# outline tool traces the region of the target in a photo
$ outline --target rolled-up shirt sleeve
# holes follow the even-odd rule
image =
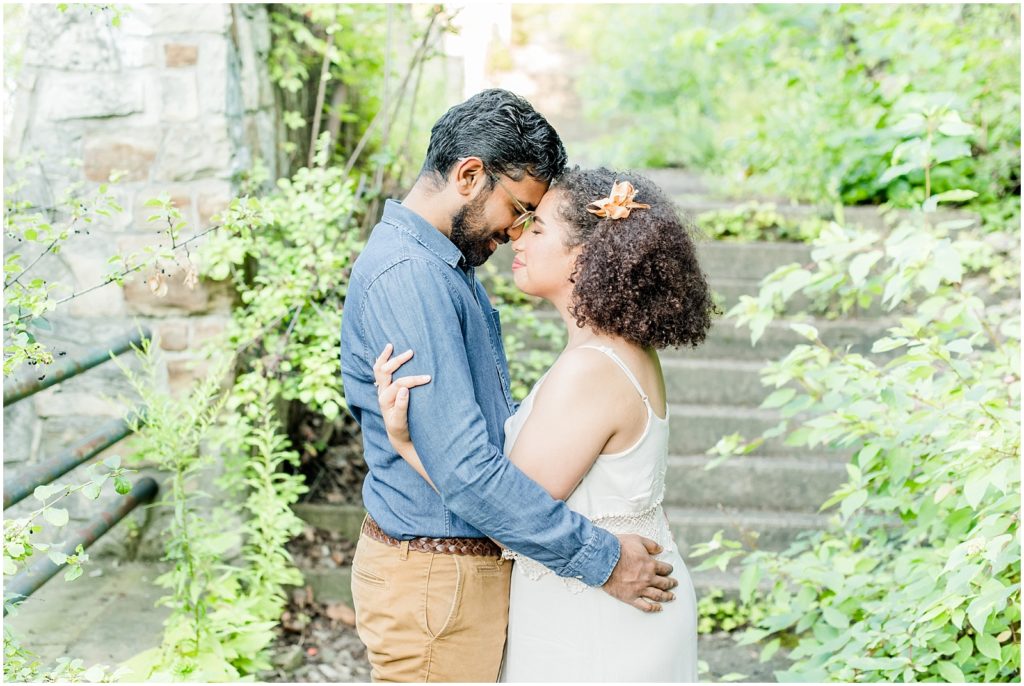
[[[472,295],[439,265],[411,257],[389,267],[367,285],[360,314],[366,349],[361,353],[369,366],[388,342],[394,345],[395,355],[412,348],[415,356],[398,371],[397,376],[431,374],[431,383],[411,389],[409,407],[409,432],[425,469],[437,487],[445,507],[482,532],[511,549],[544,564],[561,576],[573,576],[594,587],[604,584],[618,561],[620,549],[617,538],[554,498],[503,456],[502,448],[491,443],[484,417],[474,393],[464,335],[463,318],[483,315]]]

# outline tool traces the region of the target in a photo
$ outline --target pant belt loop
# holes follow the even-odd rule
[[[400,560],[406,561],[408,557],[409,547],[409,541],[401,541],[400,548]]]

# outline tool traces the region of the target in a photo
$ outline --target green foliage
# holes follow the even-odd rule
[[[70,523],[68,509],[59,506],[76,493],[91,500],[98,499],[106,482],[112,482],[118,494],[123,495],[117,484],[128,481],[124,475],[135,471],[121,466],[120,456],[110,456],[101,461],[92,463],[85,468],[87,480],[76,485],[53,483],[37,486],[32,496],[41,506],[23,516],[4,518],[4,550],[3,573],[5,580],[17,574],[34,561],[37,554],[45,554],[54,564],[67,566],[62,579],[70,583],[81,576],[89,557],[80,543],[70,556],[60,550],[60,545],[38,541],[38,535],[44,531],[43,522],[55,529],[62,529]],[[35,654],[23,647],[6,625],[4,631],[4,680],[26,682],[39,681],[116,681],[124,672],[119,669],[112,673],[106,665],[95,665],[84,669],[82,659],[59,658],[55,667],[45,668]],[[5,592],[4,597],[5,612],[17,615],[19,603],[24,599]]]
[[[260,346],[246,351],[249,357],[268,355],[264,366],[270,376],[269,393],[285,400],[296,400],[333,421],[346,406],[341,386],[339,350],[342,312],[351,266],[363,245],[356,214],[364,200],[356,196],[356,183],[336,167],[319,166],[299,169],[291,179],[279,179],[277,192],[262,199],[246,198],[234,200],[221,218],[224,227],[204,248],[204,273],[214,280],[230,279],[240,298],[229,329],[229,344],[235,347],[252,340]]]
[[[288,129],[283,151],[288,160],[288,170],[307,165],[309,149],[325,126],[331,137],[328,159],[343,164],[358,150],[366,162],[363,166],[396,179],[416,171],[417,153],[425,149],[430,130],[424,124],[433,120],[442,106],[443,89],[421,90],[424,65],[440,54],[434,20],[442,10],[438,7],[361,4],[275,4],[270,6],[271,50],[268,58],[269,72],[280,93],[284,108],[283,121]],[[316,111],[322,72],[326,75],[321,110]],[[426,38],[425,50],[410,50]],[[319,124],[322,128],[314,133],[313,126]]]
[[[810,242],[817,238],[826,222],[816,217],[811,217],[801,220],[790,219],[777,211],[774,204],[753,202],[733,209],[715,210],[700,214],[695,222],[712,239],[741,242],[765,241],[778,242]]]
[[[758,551],[742,557],[748,590],[762,579],[772,579],[766,616],[742,636],[741,643],[763,642],[788,631],[799,636],[790,670],[776,674],[780,680],[887,681],[1012,681],[1020,679],[1020,357],[1019,246],[999,235],[966,230],[957,222],[933,222],[935,203],[925,200],[920,211],[904,218],[886,235],[831,225],[814,243],[814,268],[791,264],[765,278],[758,298],[746,297],[726,316],[749,328],[754,342],[793,295],[830,296],[844,302],[880,303],[898,318],[867,355],[829,347],[811,325],[795,320],[790,326],[809,340],[762,370],[763,383],[776,389],[763,405],[780,410],[782,423],[746,445],[727,438],[716,449],[722,455],[748,451],[766,438],[785,435],[788,446],[813,448],[826,446],[853,451],[846,482],[821,508],[839,507],[828,530],[806,536],[782,553]]]
[[[52,325],[47,316],[59,307],[80,296],[111,284],[123,286],[127,277],[141,271],[148,274],[147,283],[154,294],[161,296],[167,293],[166,266],[172,262],[185,272],[185,284],[194,288],[196,275],[189,253],[189,243],[218,227],[183,240],[182,235],[187,228],[180,212],[165,193],[146,202],[145,206],[155,208],[147,221],[156,223],[156,232],[170,242],[145,247],[141,253],[111,254],[108,259],[109,269],[99,282],[76,290],[73,283],[49,281],[36,275],[44,260],[60,253],[72,238],[91,237],[91,231],[124,211],[112,191],[120,176],[113,174],[110,183],[101,183],[90,192],[85,192],[86,184],[81,181],[69,184],[53,207],[38,207],[20,196],[27,183],[24,175],[27,167],[35,161],[31,158],[22,158],[13,163],[15,181],[5,188],[4,236],[19,245],[6,253],[4,260],[4,378],[10,376],[24,364],[36,366],[53,364],[53,356],[50,347],[36,339],[39,332],[52,330]],[[81,165],[79,160],[64,160],[72,168]],[[98,235],[96,241],[106,240]]]
[[[611,124],[598,156],[621,166],[686,166],[719,173],[735,193],[764,192],[827,205],[884,202],[910,208],[931,194],[962,187],[979,193],[977,204],[1002,206],[1001,215],[1019,213],[1020,125],[1020,8],[1006,5],[653,5],[636,7],[590,7],[574,29],[574,41],[592,60],[577,88],[589,118]],[[932,144],[960,160],[931,177],[912,157],[920,148],[906,118],[923,108],[955,109],[970,127],[950,122],[931,130]],[[611,25],[631,40],[605,41],[604,27]],[[635,51],[634,45],[658,45],[658,50]],[[886,170],[911,163],[898,174]],[[961,153],[969,145],[972,159]]]
[[[737,598],[726,597],[724,591],[716,587],[702,594],[698,600],[698,634],[708,634],[721,631],[732,632],[763,620],[765,616],[765,609],[763,605],[751,603],[742,603]]]
[[[215,356],[212,370],[187,398],[174,399],[156,390],[158,363],[146,341],[139,353],[144,369],[141,375],[122,367],[146,407],[146,426],[137,426],[140,442],[137,454],[174,473],[166,505],[173,512],[164,556],[174,567],[155,581],[170,592],[158,602],[173,610],[166,621],[162,645],[139,653],[123,665],[145,680],[234,681],[271,667],[267,652],[286,601],[282,584],[301,584],[302,579],[284,545],[301,530],[302,522],[289,508],[306,489],[300,477],[282,473],[281,465],[298,461],[296,453],[286,448],[265,379],[259,370],[242,375],[226,388],[221,385],[226,371],[236,361],[233,353]],[[220,493],[203,490],[216,459],[222,461],[222,475],[214,482]],[[240,494],[241,504],[228,497]]]

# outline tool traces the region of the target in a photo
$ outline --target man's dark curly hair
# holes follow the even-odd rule
[[[517,181],[527,174],[540,181],[549,182],[565,170],[567,157],[562,141],[550,123],[524,98],[502,89],[488,89],[476,94],[450,109],[434,124],[420,175],[431,177],[442,186],[452,166],[461,158],[472,156],[480,157],[489,173],[506,175]]]
[[[559,192],[557,213],[569,226],[567,247],[582,246],[571,279],[574,285],[569,311],[580,326],[589,325],[599,332],[619,336],[643,347],[696,346],[704,341],[714,315],[721,313],[713,302],[707,280],[698,261],[692,226],[682,220],[671,202],[651,180],[631,172],[617,172],[605,168],[582,170],[575,168],[563,174],[552,186],[552,192]],[[633,209],[626,219],[601,218],[587,211],[587,204],[609,195],[614,182],[629,181],[637,191],[634,201],[650,205],[650,209]]]

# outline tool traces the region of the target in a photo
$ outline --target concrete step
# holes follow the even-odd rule
[[[342,602],[351,607],[353,605],[351,589],[351,566],[345,565],[334,568],[300,568],[305,586],[310,586],[312,590],[314,599],[319,602]],[[285,584],[285,588],[290,590],[298,587]]]
[[[765,366],[761,361],[744,360],[693,359],[667,357],[661,361],[667,395],[670,402],[689,404],[726,405],[757,407],[771,391],[761,384],[759,371]]]
[[[846,459],[809,454],[801,457],[739,456],[730,458],[707,471],[706,466],[716,458],[707,455],[669,456],[665,505],[690,508],[749,508],[772,511],[793,511],[817,513],[820,506],[847,480]]]
[[[659,353],[663,362],[668,358],[695,359],[759,360],[764,361],[785,357],[797,344],[809,342],[791,329],[788,322],[776,320],[769,324],[764,333],[755,346],[751,344],[749,328],[741,327],[737,328],[732,321],[718,319],[713,323],[705,341],[696,348],[667,348]],[[886,327],[895,324],[887,319],[854,319],[832,320],[816,318],[807,321],[817,328],[823,341],[830,346],[844,348],[849,345],[854,352],[868,353],[873,342],[884,335]],[[538,319],[562,325],[558,312],[539,308],[536,312]],[[538,347],[543,343],[523,335],[528,347]]]
[[[736,327],[733,322],[719,319],[712,326],[705,341],[696,348],[669,348],[659,352],[663,361],[668,358],[697,359],[770,360],[783,358],[798,344],[807,344],[808,340],[791,329],[788,322],[776,320],[769,324],[755,346],[751,344],[750,331],[745,327]],[[806,322],[816,327],[822,340],[831,347],[842,349],[850,346],[851,351],[868,354],[873,342],[884,335],[886,327],[894,324],[886,319],[852,319],[836,320],[814,319]]]
[[[641,169],[636,172],[652,180],[665,194],[670,196],[687,195],[706,195],[713,191],[705,176],[691,170],[671,168],[664,169]]]
[[[666,510],[676,543],[688,567],[692,569],[701,564],[701,559],[690,558],[690,553],[694,546],[711,540],[717,531],[723,530],[723,538],[740,541],[746,549],[783,550],[793,542],[800,533],[827,528],[829,516],[797,512],[777,512],[757,510],[724,509],[716,510],[697,508],[667,507]]]
[[[774,200],[769,198],[734,200],[722,198],[712,198],[698,192],[694,192],[683,187],[680,192],[672,194],[672,198],[679,210],[690,215],[695,221],[702,213],[725,210],[730,211],[750,206],[754,201],[762,205],[769,204],[774,206],[774,210],[785,217],[797,221],[815,217],[828,220],[836,218],[832,207],[795,204],[779,199]],[[896,221],[913,218],[913,213],[906,210],[885,210],[878,206],[865,205],[843,207],[843,224],[850,227],[857,226],[867,229],[878,230],[888,229],[884,213],[890,213]],[[956,220],[970,220],[977,222],[981,220],[977,214],[958,210],[943,209],[930,215],[932,223]]]
[[[675,455],[695,455],[704,454],[724,436],[738,433],[748,441],[761,435],[763,431],[774,427],[782,420],[777,411],[719,405],[685,404],[670,404],[670,426],[669,453]],[[787,446],[783,443],[785,435],[765,441],[758,449],[759,454],[778,456],[790,456],[803,453],[804,449]],[[832,450],[824,449],[821,453],[830,454]]]
[[[75,581],[65,582],[62,572],[54,576],[20,605],[15,612],[4,619],[5,630],[10,630],[23,646],[39,655],[44,666],[52,668],[58,657],[81,658],[85,667],[103,663],[112,668],[143,651],[161,644],[164,629],[163,622],[171,612],[168,607],[154,605],[168,590],[155,585],[154,580],[170,568],[165,562],[126,562],[115,558],[93,557],[84,567],[85,573]],[[137,681],[130,675],[126,675],[126,681]]]
[[[699,261],[713,286],[717,279],[739,279],[756,283],[779,267],[793,263],[812,265],[811,248],[808,244],[763,242],[741,243],[718,241],[703,241],[698,244]]]

